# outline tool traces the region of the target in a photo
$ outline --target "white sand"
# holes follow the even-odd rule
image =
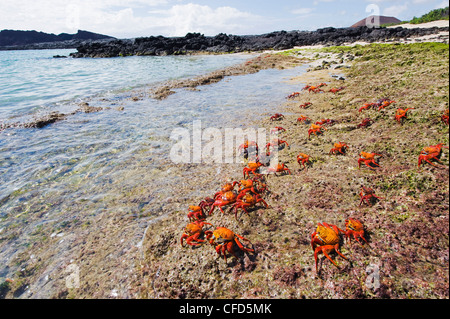
[[[422,28],[441,27],[449,27],[449,20],[437,20],[439,21],[434,21],[426,23],[418,24],[403,24],[387,27],[390,28],[401,27],[410,29],[411,28]]]

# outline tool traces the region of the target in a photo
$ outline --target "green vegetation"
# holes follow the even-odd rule
[[[430,22],[440,20],[449,20],[449,7],[444,7],[446,8],[441,8],[433,10],[425,14],[420,17],[414,17],[409,21],[403,21],[400,23],[394,23],[384,24],[380,26],[382,27],[386,27],[395,25],[399,25],[408,23],[413,24],[418,24]]]
[[[416,24],[424,23],[439,20],[449,20],[449,7],[445,7],[445,8],[436,9],[429,12],[429,13],[425,14],[418,18],[414,17],[409,23]]]

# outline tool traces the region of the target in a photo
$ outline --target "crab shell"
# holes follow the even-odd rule
[[[313,234],[313,237],[323,243],[323,245],[334,245],[338,243],[339,243],[339,239],[338,232],[331,227],[335,225],[329,225],[325,223],[321,224],[322,223],[319,223],[316,230],[315,234]]]

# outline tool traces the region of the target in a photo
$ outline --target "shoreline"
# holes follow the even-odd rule
[[[98,239],[96,234],[88,234],[79,244],[86,246],[78,257],[92,259],[90,273],[82,273],[84,283],[81,289],[66,289],[61,284],[54,293],[57,298],[223,298],[383,298],[406,296],[397,294],[405,281],[411,286],[418,279],[424,292],[434,297],[445,296],[445,286],[449,280],[442,273],[445,269],[445,244],[440,233],[449,233],[444,227],[449,215],[443,208],[448,201],[448,188],[434,190],[436,184],[448,180],[448,169],[436,172],[428,166],[424,173],[432,185],[422,189],[423,194],[411,196],[401,188],[397,191],[384,185],[398,180],[409,181],[409,176],[419,179],[420,175],[416,171],[416,145],[437,143],[436,138],[445,128],[429,132],[422,142],[411,145],[396,140],[403,132],[391,123],[393,107],[383,113],[369,112],[378,121],[368,130],[356,129],[358,122],[368,114],[359,114],[356,109],[366,102],[370,102],[388,92],[374,90],[381,82],[368,86],[364,71],[358,79],[354,52],[327,52],[316,48],[298,55],[303,59],[310,59],[310,71],[288,80],[299,84],[300,97],[275,104],[272,112],[285,112],[286,119],[275,124],[267,118],[261,121],[252,120],[251,114],[245,116],[250,124],[268,129],[279,124],[289,130],[278,137],[288,141],[291,147],[280,151],[280,160],[288,163],[293,176],[268,176],[269,193],[265,199],[271,207],[252,210],[236,221],[232,213],[222,215],[218,210],[206,220],[217,226],[225,226],[250,239],[257,254],[239,254],[238,260],[230,256],[226,264],[209,244],[196,248],[180,247],[179,240],[187,221],[187,207],[212,194],[224,181],[241,179],[243,164],[209,165],[201,164],[171,165],[175,173],[187,170],[199,172],[195,177],[176,186],[180,197],[169,202],[175,208],[168,216],[160,216],[149,222],[138,247],[125,251],[124,258],[134,271],[123,278],[116,274],[105,274],[97,267],[106,267],[111,262],[98,250],[101,242],[112,236]],[[316,277],[309,239],[318,222],[326,221],[342,227],[345,219],[349,215],[364,221],[369,236],[370,248],[344,243],[342,253],[351,257],[352,263],[348,263],[336,256],[332,256],[343,268],[337,269],[326,260],[321,261],[321,277]],[[413,229],[428,227],[419,239],[420,249],[436,244],[429,237],[435,235],[439,248],[430,248],[438,267],[435,275],[443,275],[442,281],[431,277],[436,288],[427,290],[422,278],[433,276],[429,270],[416,269],[421,279],[414,278],[404,267],[418,267],[403,255],[412,253],[425,265],[429,265],[429,256],[405,239],[411,236],[415,239]],[[357,168],[355,162],[359,152],[368,145],[384,154],[381,173]],[[338,122],[329,127],[323,136],[307,138],[308,125],[297,123],[296,119],[301,113],[314,119],[333,118]],[[360,182],[370,182],[385,199],[372,207],[358,206]],[[374,290],[364,285],[369,264],[382,265],[381,288]],[[313,94],[301,91],[302,85],[323,82],[328,82],[327,90],[334,86],[346,86],[342,92]],[[130,227],[127,218],[101,213],[95,221],[104,226],[101,233],[112,231],[104,225],[103,217],[116,223],[113,233],[121,232],[119,226]],[[330,156],[328,153],[334,142],[342,138],[351,146],[346,156]],[[313,165],[301,170],[294,159],[300,150],[311,154]],[[428,122],[421,122],[420,117],[412,116],[413,123],[401,127],[416,130],[428,126]],[[398,106],[412,103],[425,115],[425,107],[401,94]],[[436,116],[443,106],[440,102],[430,108]],[[299,104],[310,101],[314,104],[310,108],[300,109]],[[344,82],[332,76],[337,73],[345,75]],[[63,283],[64,275],[59,278],[52,278],[53,283]],[[442,203],[431,202],[433,197],[442,198]],[[330,68],[337,65],[348,65],[352,68]],[[110,286],[120,286],[117,290],[109,291]],[[188,89],[193,82],[182,82]],[[442,159],[448,164],[448,152]],[[423,205],[430,216],[422,212]],[[393,143],[395,151],[387,147]],[[392,253],[392,246],[400,253]],[[407,163],[396,164],[397,159]],[[409,149],[405,154],[400,147]],[[407,248],[400,246],[407,241]],[[427,117],[435,125],[440,124]],[[396,281],[400,273],[402,281]],[[420,223],[425,217],[427,224]]]
[[[418,246],[425,245],[425,239],[416,239],[410,232],[425,214],[421,208],[424,204],[434,217],[429,220],[433,226],[448,218],[448,188],[444,185],[437,191],[444,199],[442,205],[428,206],[426,198],[433,195],[435,184],[424,188],[421,195],[409,195],[407,201],[403,198],[405,190],[385,188],[385,184],[411,174],[418,177],[415,145],[399,144],[395,153],[387,147],[398,134],[395,125],[390,131],[392,107],[381,115],[371,112],[378,122],[365,129],[357,128],[358,123],[368,115],[357,112],[359,107],[382,96],[367,91],[370,84],[354,77],[355,62],[353,54],[330,52],[324,50],[310,65],[310,71],[289,80],[299,84],[299,97],[285,101],[272,112],[285,113],[286,118],[275,124],[268,119],[249,123],[268,129],[274,125],[281,125],[287,130],[278,137],[289,142],[290,148],[280,150],[279,159],[288,165],[294,175],[267,176],[267,183],[270,193],[264,198],[270,206],[267,210],[261,206],[247,214],[242,214],[239,223],[230,212],[224,215],[217,211],[205,220],[216,226],[226,227],[251,240],[257,254],[239,254],[237,259],[230,256],[226,264],[207,243],[199,248],[179,247],[179,237],[188,221],[183,212],[177,212],[148,227],[143,245],[146,259],[141,263],[142,278],[137,285],[141,298],[192,298],[196,299],[223,298],[383,298],[402,298],[401,289],[402,282],[422,281],[428,277],[438,289],[422,288],[415,295],[448,297],[448,277],[433,276],[428,269],[430,260],[418,247],[408,245],[408,235],[419,241]],[[344,222],[349,217],[356,218],[364,223],[370,246],[359,247],[357,243],[343,242],[341,251],[351,259],[349,263],[335,255],[333,256],[342,268],[338,269],[322,258],[319,277],[315,272],[309,239],[318,222],[329,222],[345,229]],[[359,152],[366,150],[369,145],[371,151],[380,151],[383,156],[379,172],[357,168],[356,162]],[[330,118],[336,121],[324,134],[307,139],[308,124],[297,123],[296,119],[300,114],[310,117],[313,121]],[[372,207],[358,205],[361,185],[372,186],[383,198]],[[439,261],[438,273],[446,272],[445,250],[449,248],[445,238],[446,226],[435,240],[427,237],[426,241],[437,241],[444,247],[438,250],[445,255]],[[368,265],[379,268],[383,275],[376,290],[363,283],[371,272]],[[335,68],[315,69],[326,61],[343,59],[350,59],[351,68]],[[342,140],[350,145],[350,151],[344,156],[328,154],[334,143]],[[448,181],[448,162],[444,171],[430,168],[423,174],[427,176],[434,175],[437,183]],[[300,90],[304,84],[315,84],[327,82],[326,93],[315,94]],[[310,154],[312,164],[306,169],[299,167],[295,160],[298,151]],[[408,147],[407,158],[413,157],[412,163],[396,163],[397,152]],[[400,253],[391,252],[390,246],[399,244],[396,237],[389,236],[391,232],[399,234],[405,244]],[[440,134],[433,130],[424,143],[433,143]],[[335,94],[327,92],[329,88],[344,86],[344,90]],[[312,106],[301,110],[298,105],[310,101]],[[345,74],[345,82],[334,77],[337,72]],[[409,253],[421,262],[410,261],[404,254]],[[364,86],[366,91],[351,92],[358,85]],[[230,180],[239,179],[241,165]],[[410,273],[405,268],[414,267],[418,273]],[[403,97],[398,106],[411,102]],[[185,207],[196,204],[195,200],[186,203]],[[432,112],[436,109],[442,111],[442,105],[436,105]],[[444,130],[436,120],[433,124]]]

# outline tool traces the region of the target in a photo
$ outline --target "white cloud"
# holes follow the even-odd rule
[[[295,9],[291,11],[292,14],[299,15],[306,15],[310,13],[316,9],[312,8],[301,8],[299,9]]]
[[[209,6],[190,3],[169,6],[170,2],[181,3],[179,0],[106,0],[99,1],[85,0],[75,0],[66,2],[58,0],[25,0],[21,1],[13,0],[1,0],[0,13],[0,29],[34,30],[58,34],[64,32],[73,33],[80,29],[114,36],[120,38],[156,35],[173,36],[180,36],[190,32],[200,32],[206,35],[214,35],[221,32],[240,34],[254,31],[268,23],[262,17],[227,6],[213,8]]]
[[[388,7],[383,10],[383,15],[386,16],[391,16],[396,17],[400,16],[402,12],[406,11],[408,8],[408,4],[406,3],[402,5],[396,5]]]
[[[240,11],[234,8],[225,6],[214,9],[208,6],[190,3],[183,5],[176,5],[167,10],[158,10],[149,12],[153,14],[147,19],[149,23],[149,27],[155,30],[160,30],[169,36],[183,36],[189,32],[199,32],[208,35],[215,35],[221,32],[230,33],[246,33],[247,30],[250,30],[262,25],[265,23],[263,18],[249,13]]]

